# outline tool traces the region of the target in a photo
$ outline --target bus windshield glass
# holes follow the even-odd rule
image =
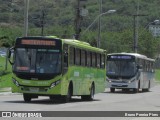
[[[15,72],[28,73],[37,73],[44,74],[42,73],[48,74],[46,73],[50,74],[52,73],[57,74],[61,72],[61,54],[60,50],[48,49],[40,49],[22,48],[17,48],[16,51],[15,59],[15,63],[13,67],[13,68]]]
[[[123,60],[115,60],[111,61],[108,61],[107,64],[107,76],[111,78],[116,78],[114,79],[119,78],[129,78],[134,76],[136,72],[136,66],[135,61],[131,60],[133,61]]]

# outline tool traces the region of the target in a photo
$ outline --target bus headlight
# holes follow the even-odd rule
[[[129,80],[128,83],[130,83],[134,81],[136,79],[131,79],[133,80]]]
[[[56,80],[58,81],[53,82],[50,87],[51,88],[52,88],[59,84],[60,82],[60,80]]]
[[[128,83],[131,83],[131,81],[128,81]]]
[[[16,79],[12,78],[13,83],[17,86],[19,86],[19,83]]]

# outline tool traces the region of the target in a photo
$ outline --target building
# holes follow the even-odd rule
[[[149,26],[149,30],[152,34],[154,37],[159,37],[160,35],[160,24],[152,23],[154,24],[150,24]]]

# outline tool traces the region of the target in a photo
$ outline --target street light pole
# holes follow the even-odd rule
[[[45,13],[43,9],[42,11],[41,15],[42,14],[40,22],[41,26],[41,36],[45,35],[44,34],[44,25]]]
[[[29,4],[29,0],[24,0],[25,4],[24,17],[24,36],[27,36],[28,32],[28,14]]]
[[[137,39],[136,28],[137,28],[136,25],[136,21],[135,23],[136,17],[134,14],[133,18],[134,16],[134,52],[137,53]]]
[[[148,23],[145,27],[145,29],[151,24],[155,23],[159,23],[160,22],[157,18],[157,20],[155,20],[152,22]]]
[[[81,35],[83,36],[92,26],[99,18],[100,17],[104,15],[109,14],[116,12],[116,10],[107,10],[109,11],[99,14],[89,26],[83,31]]]

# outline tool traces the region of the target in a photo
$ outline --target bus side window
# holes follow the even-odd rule
[[[89,51],[87,53],[87,66],[90,67],[91,65],[91,55]]]
[[[147,73],[148,71],[148,61],[145,61],[146,71]]]
[[[96,58],[95,53],[92,53],[92,67],[95,67],[96,63]]]
[[[68,67],[68,45],[64,45],[64,54],[63,52],[64,56],[64,67]]]
[[[149,60],[149,67],[148,65],[149,69],[149,72],[151,72],[151,62]]]
[[[105,55],[103,54],[101,54],[101,68],[105,68]]]
[[[84,66],[86,65],[86,54],[85,56],[86,52],[83,50],[81,50],[81,65]]]
[[[70,65],[74,65],[75,63],[75,52],[74,54],[75,50],[73,47],[70,47],[69,57],[71,58],[69,58],[70,64]]]
[[[155,64],[156,63],[152,62],[152,72],[155,72]]]
[[[100,68],[101,59],[101,55],[99,54],[97,54],[97,68]]]
[[[141,66],[141,68],[144,72],[144,67],[143,60],[139,59],[139,64],[137,65]]]
[[[78,49],[74,50],[76,51],[75,57],[76,59],[75,58],[75,63],[76,65],[80,65],[80,50]]]
[[[145,73],[145,62],[146,61],[142,60],[143,70]]]

